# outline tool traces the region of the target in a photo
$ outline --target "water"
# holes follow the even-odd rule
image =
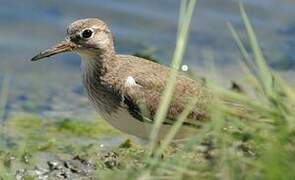
[[[103,19],[110,27],[115,37],[117,53],[131,54],[148,49],[164,64],[169,64],[174,47],[177,28],[179,1],[175,0],[107,0],[85,0],[81,1],[75,0],[51,0],[47,1],[25,0],[20,1],[14,0],[7,1],[0,0],[0,52],[1,56],[0,67],[0,80],[7,73],[11,75],[10,92],[7,113],[23,111],[55,116],[61,115],[70,116],[84,115],[91,111],[82,89],[79,65],[80,61],[77,55],[70,54],[58,56],[39,63],[32,63],[28,60],[40,50],[48,47],[64,38],[66,26],[76,19],[91,17],[97,17]],[[240,19],[238,4],[236,0],[199,0],[192,23],[191,34],[184,63],[196,69],[202,73],[204,65],[204,54],[209,51],[214,53],[215,60],[223,73],[231,77],[239,71],[237,61],[239,54],[225,25],[227,21],[232,22],[239,30],[243,31],[243,26]],[[270,59],[269,63],[278,70],[285,70],[291,72],[295,61],[294,51],[295,47],[295,0],[248,0],[245,4],[248,13],[253,23],[266,56]]]

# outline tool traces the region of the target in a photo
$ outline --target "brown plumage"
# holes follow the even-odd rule
[[[148,138],[154,116],[157,111],[163,91],[170,71],[168,67],[137,57],[128,55],[116,55],[111,32],[105,23],[97,19],[84,19],[73,22],[66,31],[68,35],[65,41],[48,50],[44,51],[33,58],[33,61],[56,54],[68,51],[74,51],[79,53],[82,58],[83,82],[89,98],[102,117],[115,127],[125,132],[144,138]],[[191,79],[181,73],[177,77],[177,84],[167,116],[168,121],[165,121],[160,138],[165,135],[171,124],[176,120],[178,116],[185,108],[191,99],[197,97],[198,101],[193,111],[189,114],[188,119],[185,123],[191,129],[200,121],[208,118],[208,104],[211,98],[211,94],[201,83]],[[183,139],[184,133],[180,132],[178,137]],[[151,120],[151,122],[146,122],[145,117]],[[183,128],[183,132],[186,128]]]

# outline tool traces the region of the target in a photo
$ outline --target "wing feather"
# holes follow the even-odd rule
[[[130,111],[134,112],[134,115],[143,117],[144,116],[151,120],[152,120],[156,113],[157,112],[161,97],[164,90],[169,73],[169,68],[143,59],[131,56],[117,56],[120,61],[120,67],[116,71],[116,77],[121,77],[116,80],[115,87],[120,95],[125,99],[124,101]],[[198,121],[206,119],[208,114],[207,111],[207,105],[211,95],[205,87],[203,87],[202,83],[193,80],[182,74],[177,75],[177,81],[176,86],[168,112],[167,116],[168,121],[164,123],[170,123],[176,120],[178,116],[186,107],[192,98],[199,98],[193,110],[187,118],[191,120],[185,123],[189,125],[194,124]],[[126,79],[131,76],[134,79],[136,84],[133,86],[126,86]]]

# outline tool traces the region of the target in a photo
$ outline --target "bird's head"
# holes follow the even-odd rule
[[[66,52],[76,52],[83,56],[100,55],[100,54],[109,53],[109,54],[114,53],[113,41],[111,32],[107,26],[104,22],[98,19],[93,18],[78,20],[72,23],[67,29],[67,35],[64,41],[61,42],[48,49],[43,51],[30,60],[35,61],[48,57]]]

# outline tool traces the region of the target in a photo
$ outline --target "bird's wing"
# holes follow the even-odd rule
[[[123,66],[117,71],[119,79],[117,81],[116,88],[122,97],[124,102],[128,107],[129,111],[134,115],[143,117],[144,116],[152,120],[158,109],[162,94],[163,94],[169,73],[169,68],[140,58],[129,57],[125,59],[121,57],[121,60],[125,61]],[[168,108],[167,119],[173,122],[178,116],[187,107],[190,100],[197,98],[198,100],[193,110],[189,115],[188,118],[194,120],[204,120],[207,116],[207,111],[206,107],[210,94],[206,88],[204,88],[202,84],[187,77],[184,75],[178,74],[176,86],[169,109]]]

